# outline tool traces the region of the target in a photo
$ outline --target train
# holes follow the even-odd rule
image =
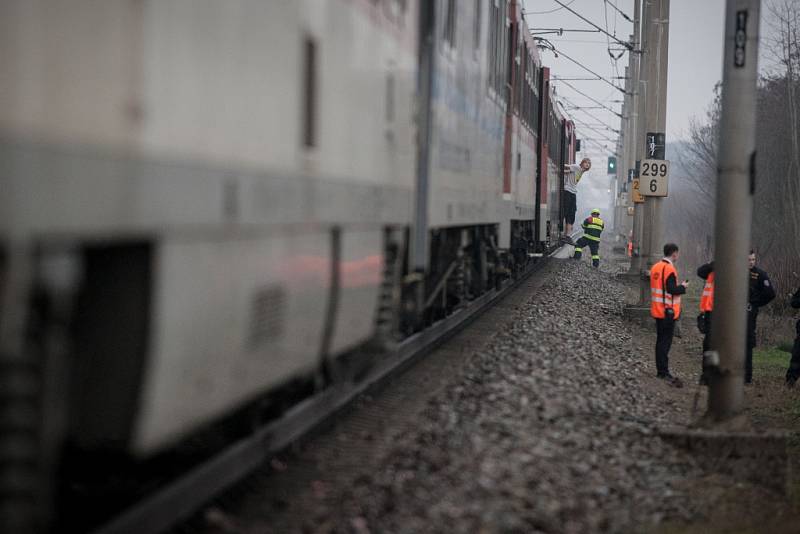
[[[26,413],[25,417],[0,420],[1,440],[27,439],[35,458],[0,447],[1,460],[28,475],[25,484],[0,487],[19,507],[59,493],[46,484],[73,458],[126,457],[143,461],[248,408],[291,397],[293,403],[338,380],[357,380],[369,347],[385,347],[420,331],[523,272],[563,240],[562,194],[564,165],[574,162],[578,143],[574,124],[560,108],[519,0],[280,0],[158,0],[69,0],[55,3],[8,0],[0,3],[0,318],[0,362],[7,376],[30,377],[34,385],[26,389],[3,383],[6,413]]]

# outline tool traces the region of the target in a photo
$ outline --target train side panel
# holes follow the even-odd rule
[[[2,240],[15,250],[44,250],[17,279],[45,288],[53,285],[36,272],[49,255],[69,254],[72,265],[88,264],[86,246],[114,247],[131,239],[148,244],[149,260],[141,262],[151,281],[145,349],[136,356],[143,367],[135,407],[108,397],[116,392],[100,388],[80,406],[108,404],[107,419],[78,418],[73,431],[87,447],[127,447],[146,455],[290,379],[315,371],[322,362],[368,341],[374,333],[383,263],[385,228],[409,225],[415,154],[413,108],[416,78],[417,3],[346,0],[326,2],[188,1],[141,2],[76,0],[56,6],[18,0],[0,5],[3,28],[0,70],[12,74],[0,80],[0,151],[10,171],[2,176]],[[82,272],[69,294],[80,295],[97,280]],[[110,440],[103,426],[115,419],[130,423]],[[264,309],[274,297],[280,305],[280,319],[270,318]],[[100,370],[86,367],[81,379],[105,381]],[[120,356],[111,351],[104,354],[109,368]],[[97,315],[113,317],[114,303]]]
[[[460,226],[497,223],[497,204],[502,197],[502,182],[501,165],[503,121],[503,105],[498,95],[491,94],[487,87],[486,63],[489,59],[485,46],[488,34],[487,5],[482,2],[480,20],[474,3],[457,3],[453,5],[439,2],[437,14],[437,51],[433,101],[434,126],[431,150],[431,173],[429,193],[429,227]],[[475,24],[480,24],[480,29],[476,32]],[[449,25],[455,26],[446,31]]]

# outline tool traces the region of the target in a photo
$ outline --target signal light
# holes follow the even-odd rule
[[[607,173],[610,174],[616,174],[617,170],[616,171],[617,163],[617,158],[614,156],[609,156],[608,158],[608,162]]]

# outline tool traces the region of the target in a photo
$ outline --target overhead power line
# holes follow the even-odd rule
[[[535,40],[541,43],[547,43],[543,45],[539,45],[540,48],[552,50],[557,56],[560,55],[580,67],[594,76],[598,79],[603,81],[615,89],[625,94],[626,94],[624,89],[616,85],[611,81],[592,70],[555,47],[549,40],[538,37],[534,37]]]
[[[561,6],[563,7],[556,8],[548,11],[534,12],[527,12],[526,10],[526,14],[538,15],[539,14],[547,14],[555,12],[560,10],[567,6]],[[571,0],[567,5],[571,4],[576,0]]]
[[[573,102],[568,99],[562,95],[560,99],[569,104],[573,106],[576,110],[580,111],[586,115],[590,117],[599,123],[604,125],[616,133],[619,133],[614,128],[603,121],[596,116],[583,109],[582,109]]]
[[[620,118],[622,118],[621,114],[609,107],[604,104],[598,100],[580,90],[570,83],[562,79],[561,82],[579,94],[585,97],[591,101],[599,105],[604,109],[608,110],[616,115]]]
[[[625,47],[629,50],[633,50],[633,46],[630,42],[626,42],[619,39],[591,21],[576,11],[569,7],[568,8],[569,4],[565,4],[559,0],[552,0],[572,13],[579,18],[590,25],[606,35],[621,45]]]
[[[582,144],[584,141],[588,144],[592,144],[596,146],[594,147],[599,150],[598,154],[602,155],[603,154],[607,154],[610,149],[606,146],[595,140],[590,138],[581,138]]]
[[[609,138],[611,137],[606,137],[607,134],[595,128],[590,126],[586,123],[578,119],[573,119],[574,122],[582,128],[589,130],[593,132],[601,138],[602,140],[616,143],[618,139]]]
[[[563,77],[553,76],[549,79],[556,81],[563,81],[565,80],[570,81],[603,81],[602,79],[594,77]],[[627,77],[621,76],[615,76],[610,79],[619,79],[623,80],[628,78]]]
[[[633,21],[628,15],[618,8],[618,7],[607,0],[604,0],[607,5],[611,7],[620,14],[623,18],[632,23],[633,23]]]
[[[562,36],[565,32],[576,33],[599,33],[599,31],[594,29],[575,29],[553,28],[531,28],[530,30],[532,35],[552,34],[556,34]]]

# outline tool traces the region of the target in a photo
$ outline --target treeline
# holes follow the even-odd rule
[[[760,266],[768,272],[781,296],[770,307],[773,312],[786,311],[786,294],[800,286],[800,38],[800,3],[783,0],[764,3],[765,31],[762,37],[762,75],[758,86],[756,178],[751,245],[758,253]],[[664,205],[667,233],[666,238],[682,243],[682,268],[690,269],[713,258],[714,234],[713,226],[716,186],[721,87],[717,86],[715,98],[705,118],[691,122],[689,141],[671,145],[674,173],[669,196]],[[737,214],[726,214],[734,219]]]

